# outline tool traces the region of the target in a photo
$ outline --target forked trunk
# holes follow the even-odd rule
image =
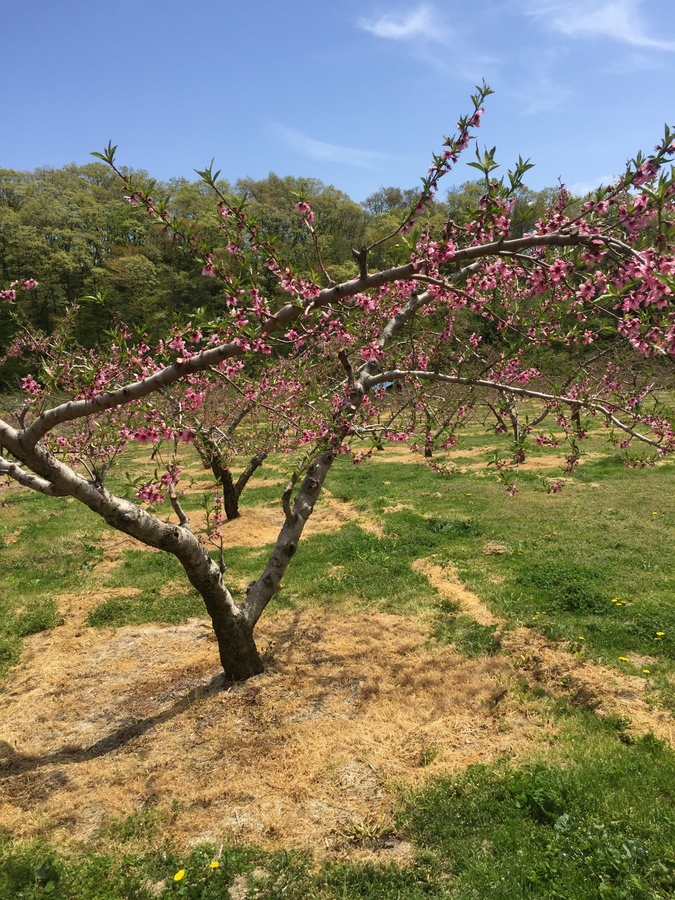
[[[241,606],[236,604],[224,581],[219,567],[194,536],[190,534],[183,534],[179,546],[173,551],[181,563],[190,582],[202,597],[208,613],[218,645],[220,659],[226,680],[240,681],[261,673],[264,667],[253,637],[254,621]]]
[[[224,511],[228,522],[240,516],[239,501],[242,493],[248,482],[254,473],[263,463],[267,456],[267,452],[262,452],[253,456],[246,468],[235,483],[229,467],[221,465],[220,458],[214,453],[211,458],[211,468],[222,489]]]

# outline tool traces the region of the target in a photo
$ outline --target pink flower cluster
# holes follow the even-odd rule
[[[15,302],[17,297],[17,288],[26,291],[38,286],[38,281],[32,278],[21,281],[17,280],[11,282],[9,289],[0,291],[0,300],[4,300],[10,303]]]
[[[299,212],[303,218],[308,224],[312,224],[314,220],[314,214],[309,203],[305,201],[301,201],[296,204],[296,208]]]
[[[151,505],[155,505],[160,503],[165,499],[160,484],[154,483],[144,483],[136,493],[134,497]]]

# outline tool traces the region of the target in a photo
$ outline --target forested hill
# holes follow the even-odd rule
[[[116,317],[156,335],[174,318],[201,308],[208,315],[221,311],[219,283],[201,275],[201,266],[150,221],[142,209],[125,201],[123,183],[105,164],[94,162],[88,165],[20,172],[0,169],[0,253],[1,281],[36,277],[40,287],[21,296],[13,309],[29,327],[50,333],[74,301],[80,301],[74,336],[84,345],[93,345]],[[274,241],[281,255],[302,275],[318,267],[312,239],[296,208],[299,198],[311,200],[324,266],[336,281],[356,274],[352,250],[390,233],[413,203],[417,191],[383,187],[360,205],[340,191],[316,179],[270,176],[262,180],[243,179],[233,184],[219,183],[222,193],[248,197],[248,213],[256,219],[263,236]],[[206,247],[217,247],[223,243],[213,193],[202,183],[178,179],[152,187],[153,198],[170,198],[171,213],[190,222]],[[435,202],[429,215],[438,221],[469,217],[483,191],[478,183],[469,182],[449,192],[444,202]],[[535,221],[552,193],[522,191],[513,218],[513,229],[520,232]],[[399,262],[408,257],[405,248],[384,244],[369,256],[371,267]],[[0,355],[17,328],[9,309],[0,309]],[[269,277],[269,292],[279,291],[277,280]],[[12,365],[2,370],[4,384],[12,375]],[[134,174],[149,183],[147,172]]]

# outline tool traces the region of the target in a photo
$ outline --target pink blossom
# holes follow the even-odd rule
[[[636,173],[633,179],[633,185],[640,186],[653,179],[660,169],[653,159],[650,159],[637,169]]]
[[[135,440],[142,444],[157,443],[161,440],[161,435],[153,426],[144,427],[139,428],[130,436]]]
[[[556,259],[549,268],[549,274],[551,282],[555,283],[560,281],[563,278],[568,267],[564,261],[560,259]]]
[[[181,351],[185,349],[186,343],[180,335],[175,335],[173,339],[167,344],[168,347],[177,351]]]
[[[576,294],[582,301],[587,301],[593,298],[595,293],[595,288],[592,281],[586,280],[577,291]]]
[[[307,222],[310,224],[314,221],[314,214],[309,203],[305,201],[301,201],[296,204],[296,208]]]
[[[201,407],[205,397],[205,391],[195,391],[191,386],[186,393],[186,408],[192,411],[195,411]]]
[[[146,483],[136,492],[135,497],[152,505],[162,502],[163,498],[163,494],[160,485],[156,483]]]
[[[377,341],[373,339],[368,346],[361,349],[360,354],[362,359],[366,361],[371,361],[384,359],[384,355],[385,355],[379,346]]]
[[[22,389],[28,393],[32,395],[38,395],[42,389],[39,383],[36,382],[30,374],[22,379],[21,384]]]
[[[171,465],[169,469],[164,473],[162,475],[160,479],[161,483],[167,488],[171,485],[175,486],[178,483],[180,474],[183,470],[183,466]]]

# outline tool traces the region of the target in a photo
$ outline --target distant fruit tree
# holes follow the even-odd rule
[[[530,163],[521,159],[504,177],[496,177],[495,150],[477,150],[471,165],[480,172],[484,189],[473,214],[459,222],[427,216],[441,181],[473,141],[490,90],[484,83],[472,97],[473,106],[434,158],[419,192],[392,232],[370,246],[354,248],[354,276],[336,284],[321,257],[322,238],[310,202],[300,195],[296,207],[316,247],[317,273],[310,278],[294,272],[265,238],[243,200],[222,195],[212,167],[198,174],[214,192],[215,212],[224,240],[220,250],[205,245],[191,224],[172,215],[170,202],[154,197],[154,187],[117,168],[113,146],[98,155],[123,179],[128,203],[139,205],[222,285],[222,315],[207,319],[197,311],[157,341],[120,325],[93,351],[76,346],[67,317],[52,335],[21,332],[7,354],[30,359],[35,368],[21,380],[22,403],[0,423],[0,473],[23,487],[48,496],[74,497],[118,530],[151,547],[174,555],[203,599],[215,632],[225,677],[240,681],[263,670],[253,630],[282,580],[337,455],[351,453],[357,463],[385,441],[415,444],[435,467],[435,450],[452,446],[463,424],[480,409],[513,438],[510,455],[494,462],[507,492],[515,493],[514,470],[524,458],[528,442],[562,447],[568,471],[573,471],[591,418],[625,453],[628,464],[644,465],[675,450],[674,420],[653,396],[659,381],[642,377],[649,367],[631,362],[675,357],[674,256],[675,144],[670,128],[651,155],[638,155],[614,183],[579,201],[561,186],[547,212],[525,233],[514,227],[519,195]],[[238,495],[249,474],[271,449],[305,451],[280,498],[280,532],[263,570],[240,604],[233,597],[218,546],[225,516],[236,516]],[[214,474],[217,491],[202,533],[195,533],[180,500],[180,443],[193,443]],[[154,446],[149,478],[136,486],[134,501],[113,493],[108,476],[126,446],[135,441]],[[0,301],[9,305],[38,282],[22,279],[0,292]],[[398,260],[404,247],[406,262],[371,271],[370,260],[394,247]],[[252,460],[236,482],[230,468],[235,453]],[[536,415],[522,413],[523,401]]]

